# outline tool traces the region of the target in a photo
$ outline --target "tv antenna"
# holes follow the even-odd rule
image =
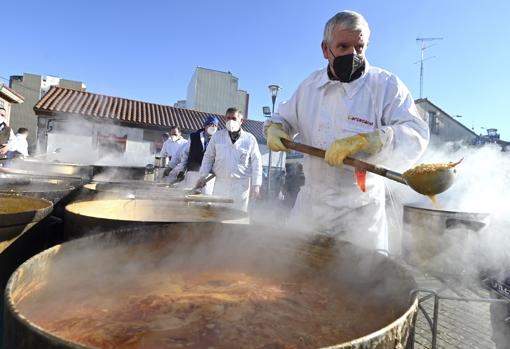
[[[422,98],[423,90],[423,83],[424,61],[436,57],[434,56],[425,58],[424,55],[425,50],[429,48],[435,44],[431,44],[427,45],[426,43],[432,41],[443,40],[443,38],[441,37],[437,37],[421,38],[419,37],[415,40],[421,42],[421,58],[419,62],[420,62],[420,99]]]

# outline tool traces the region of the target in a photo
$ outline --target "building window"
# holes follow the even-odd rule
[[[107,134],[102,134],[100,131],[97,135],[97,147],[100,154],[121,154],[125,153],[126,149],[127,139],[127,135],[121,136],[117,136],[111,133]]]
[[[438,119],[439,114],[437,112],[433,111],[429,111],[428,114],[428,118],[430,133],[433,134],[439,134],[439,117]]]

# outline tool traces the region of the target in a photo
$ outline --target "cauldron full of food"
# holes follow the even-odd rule
[[[53,209],[53,203],[45,199],[31,197],[19,195],[0,194],[0,254],[12,244],[17,238],[28,230],[38,222],[50,214]]]
[[[146,348],[297,348],[403,348],[409,336],[418,306],[417,298],[409,295],[417,286],[414,280],[402,267],[381,254],[326,237],[310,239],[294,231],[284,231],[258,226],[214,223],[193,223],[155,226],[109,232],[71,241],[44,251],[27,261],[13,273],[6,288],[4,348]]]
[[[0,194],[18,194],[33,197],[47,199],[55,204],[75,189],[68,180],[48,177],[21,176],[5,175],[0,177]]]

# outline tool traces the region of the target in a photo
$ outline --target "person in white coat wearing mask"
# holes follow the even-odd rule
[[[18,157],[24,158],[29,156],[28,151],[28,143],[27,139],[28,135],[29,132],[27,128],[19,128],[15,136],[16,138],[14,145],[9,151],[7,154],[8,159],[9,158],[13,158]]]
[[[243,211],[247,211],[250,195],[253,198],[258,198],[262,179],[262,168],[261,155],[256,138],[250,133],[242,129],[243,117],[242,113],[236,108],[228,108],[224,118],[226,128],[215,133],[208,145],[202,161],[199,173],[200,177],[195,186],[197,188],[201,188],[205,185],[206,177],[212,171],[216,176],[213,194],[218,196],[229,197],[233,199],[235,207]]]
[[[428,144],[429,132],[427,124],[420,118],[412,97],[405,85],[391,72],[369,65],[365,55],[370,33],[368,24],[362,15],[352,11],[343,11],[335,15],[326,23],[321,47],[323,55],[328,63],[326,68],[313,73],[301,83],[289,101],[281,105],[278,110],[264,126],[268,147],[274,151],[287,151],[280,138],[290,139],[299,133],[302,143],[327,150],[325,160],[305,155],[304,162],[305,183],[299,194],[290,220],[310,229],[319,230],[369,248],[388,250],[388,236],[385,206],[385,186],[382,177],[370,173],[366,173],[366,189],[363,193],[356,183],[353,168],[343,165],[344,157],[351,156],[393,169],[406,169],[419,159]]]
[[[199,171],[203,158],[204,154],[211,139],[218,129],[219,121],[217,117],[213,115],[210,115],[204,120],[203,127],[195,132],[190,134],[189,142],[184,145],[181,151],[179,163],[173,168],[168,177],[169,183],[174,183],[183,177],[183,183],[180,185],[184,188],[189,188],[194,186],[199,178],[200,178]],[[202,188],[202,193],[208,195],[212,195],[214,186],[215,179],[213,178],[212,180],[208,181],[204,188]]]
[[[9,151],[14,148],[16,141],[16,137],[14,133],[11,128],[7,124],[7,113],[6,109],[2,106],[0,106],[0,158],[6,158]]]
[[[164,172],[164,177],[168,175],[172,169],[177,165],[179,161],[179,157],[181,148],[189,141],[182,137],[181,131],[179,126],[172,126],[170,129],[170,137],[163,143],[162,148],[160,154],[160,158],[164,159],[168,156],[167,167]]]

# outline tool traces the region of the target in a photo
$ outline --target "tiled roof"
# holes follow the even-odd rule
[[[5,96],[3,97],[7,99],[12,103],[23,103],[24,99],[24,97],[20,94],[18,92],[2,83],[0,83],[0,95]]]
[[[107,119],[116,122],[137,127],[166,130],[173,125],[177,125],[186,131],[194,131],[201,128],[205,117],[209,115],[216,115],[220,120],[221,128],[225,127],[222,115],[163,105],[117,97],[109,96],[53,86],[43,98],[38,101],[34,108],[35,113],[42,115],[61,115],[66,114],[79,115],[99,119]],[[259,143],[266,143],[263,134],[263,122],[247,119],[243,124],[243,129],[253,134],[257,139]]]

